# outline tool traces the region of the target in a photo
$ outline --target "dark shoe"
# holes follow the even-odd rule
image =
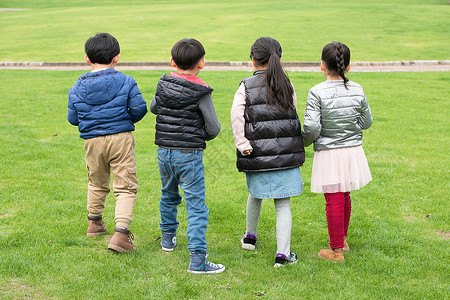
[[[89,223],[87,231],[87,236],[92,237],[96,237],[106,233],[107,231],[105,225],[102,220],[102,215],[93,217],[88,215]]]
[[[289,264],[293,264],[298,262],[298,258],[296,254],[291,252],[289,257],[286,256],[286,255],[279,253],[277,254],[274,267],[276,268],[284,266]]]
[[[188,272],[195,274],[211,274],[220,273],[224,271],[226,267],[220,264],[215,264],[208,261],[207,258],[208,254],[197,254],[191,253],[190,256],[190,263],[189,267]]]
[[[255,250],[255,246],[257,237],[256,235],[245,233],[241,240],[243,250],[244,249],[252,251]]]
[[[167,252],[171,252],[173,251],[175,246],[176,246],[176,232],[172,233],[162,231],[162,237],[161,246],[162,250]]]
[[[133,245],[132,241],[134,238],[133,234],[127,229],[123,228],[119,228],[117,227],[114,234],[109,243],[108,248],[109,249],[120,253],[125,252],[132,252],[136,251],[136,249]]]
[[[344,248],[340,248],[336,249],[328,248],[330,249],[325,249],[321,250],[318,254],[319,257],[336,262],[340,261],[344,261],[344,257],[343,254]]]

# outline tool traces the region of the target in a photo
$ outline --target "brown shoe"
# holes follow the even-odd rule
[[[93,217],[88,215],[89,223],[87,231],[87,236],[92,237],[96,237],[101,235],[107,232],[105,225],[102,220],[102,216],[97,216]]]
[[[132,252],[136,251],[136,249],[133,245],[132,241],[134,237],[131,232],[127,229],[115,227],[115,232],[109,243],[108,248],[109,249],[120,253],[125,252]]]
[[[348,245],[346,237],[344,237],[344,244],[343,251],[346,252],[350,251],[349,245]]]
[[[325,249],[321,250],[318,254],[319,257],[336,262],[340,261],[344,261],[343,250],[345,248],[340,248],[336,249],[328,248],[330,249]]]
[[[346,252],[350,251],[349,245],[348,245],[346,237],[344,237],[344,244],[343,251]]]

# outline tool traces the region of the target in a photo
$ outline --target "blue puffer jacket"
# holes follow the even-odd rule
[[[100,136],[109,135],[134,130],[134,124],[143,118],[147,112],[147,106],[135,81],[132,77],[126,75],[111,68],[99,71],[87,73],[83,74],[69,90],[68,113],[68,121],[73,125],[78,126],[81,138],[88,139]]]

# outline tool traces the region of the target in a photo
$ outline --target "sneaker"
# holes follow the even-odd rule
[[[296,254],[291,252],[289,258],[285,255],[281,253],[278,253],[275,260],[275,264],[274,267],[276,268],[284,266],[288,264],[293,264],[298,262],[298,258]]]
[[[344,237],[344,246],[343,251],[346,252],[350,251],[349,245],[348,245],[346,237]]]
[[[343,257],[344,248],[340,248],[336,249],[328,248],[330,249],[325,249],[321,250],[318,254],[319,257],[329,260],[334,261],[332,262],[344,261],[344,255]]]
[[[136,249],[133,245],[132,241],[134,238],[133,234],[129,230],[124,228],[116,227],[115,232],[109,243],[108,248],[109,249],[120,253],[125,252],[134,252],[137,250]]]
[[[89,216],[88,214],[89,226],[88,224],[87,235],[89,237],[96,237],[106,233],[107,231],[105,225],[102,220],[102,216]]]
[[[243,250],[244,249],[252,251],[255,250],[255,247],[257,236],[252,234],[247,233],[245,233],[241,240]]]
[[[190,256],[190,264],[188,270],[188,272],[195,274],[211,274],[220,273],[224,271],[226,267],[221,264],[216,264],[212,263],[207,260],[208,254],[197,254],[191,253]]]
[[[172,233],[162,231],[162,237],[161,246],[162,250],[167,252],[171,252],[173,251],[175,246],[176,246],[176,232]]]
[[[343,251],[346,252],[350,251],[350,248],[347,241],[346,237],[344,237],[344,244]]]

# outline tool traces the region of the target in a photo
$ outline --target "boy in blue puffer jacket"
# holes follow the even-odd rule
[[[132,241],[133,236],[129,229],[133,214],[138,186],[134,150],[135,142],[131,131],[134,131],[134,124],[143,118],[147,112],[147,106],[134,79],[113,69],[120,57],[120,47],[118,41],[108,33],[99,33],[85,41],[85,61],[92,66],[92,72],[83,74],[69,90],[68,113],[68,121],[73,125],[78,126],[80,137],[84,139],[89,182],[88,187],[87,206],[89,223],[86,236],[98,236],[105,234],[107,230],[102,220],[102,213],[104,209],[106,197],[110,190],[110,173],[113,173],[113,191],[116,196],[115,219],[116,225],[115,232],[108,245],[108,249],[118,252],[131,251],[136,251]]]

